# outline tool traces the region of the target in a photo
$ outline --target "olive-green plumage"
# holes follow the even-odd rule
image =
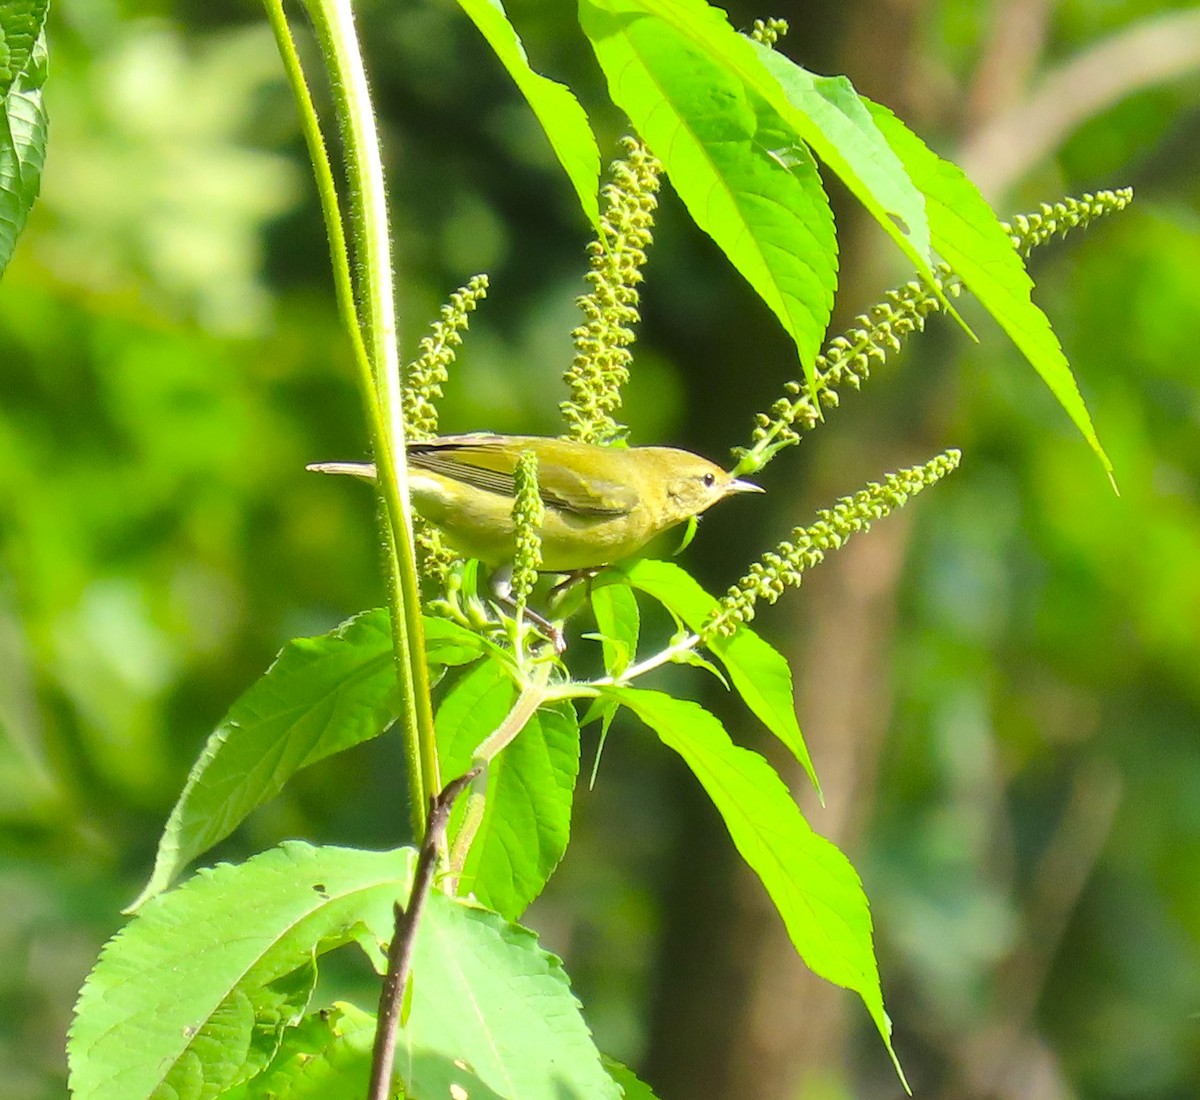
[[[546,508],[541,535],[544,572],[570,572],[608,564],[633,556],[658,534],[701,513],[730,493],[761,490],[732,476],[704,458],[682,450],[660,447],[611,448],[549,437],[475,434],[437,438],[408,445],[409,484],[413,505],[423,517],[442,531],[449,544],[462,554],[495,566],[513,560],[513,470],[522,451],[533,450],[537,456],[538,486]],[[322,462],[308,468],[374,479],[373,465]]]

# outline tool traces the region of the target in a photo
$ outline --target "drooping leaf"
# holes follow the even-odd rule
[[[41,30],[46,5],[19,1],[0,6],[0,26],[4,68],[0,70],[0,84],[6,87],[2,101],[3,115],[0,119],[0,275],[7,266],[39,191],[47,141],[47,118],[43,102],[43,89],[47,75],[48,59],[44,34]],[[31,40],[26,32],[34,27],[38,29]]]
[[[797,720],[791,671],[784,656],[744,624],[731,637],[715,636],[706,644],[726,667],[733,685],[748,707],[795,756],[820,794],[820,784]],[[717,600],[703,589],[685,570],[671,562],[644,559],[620,567],[631,585],[659,601],[695,632],[701,629],[717,606]]]
[[[600,157],[596,141],[585,112],[569,88],[535,72],[530,65],[524,48],[504,9],[500,0],[459,0],[459,4],[481,32],[533,110],[576,192],[584,212],[595,229],[600,232],[600,216],[598,200]]]
[[[539,947],[534,934],[483,909],[455,902],[434,890],[417,939],[411,1013],[400,1035],[396,1056],[397,1073],[413,1098],[467,1096],[475,1100],[518,1097],[522,1100],[618,1100],[622,1092],[605,1071],[559,960]]]
[[[618,676],[635,659],[640,635],[640,617],[636,598],[627,583],[611,571],[600,575],[590,585],[589,596],[601,640],[605,669],[609,676]]]
[[[579,729],[573,705],[562,703],[536,711],[519,735],[491,762],[487,774],[483,815],[463,870],[463,884],[479,901],[509,919],[516,919],[540,892],[565,851],[568,839],[573,795],[579,768]],[[439,708],[436,721],[440,760],[445,778],[464,774],[471,767],[475,750],[500,725],[516,701],[517,690],[500,664],[489,660],[470,670],[449,692]],[[469,793],[457,804],[451,824],[456,831],[466,815]]]
[[[779,120],[786,144],[765,141],[766,148],[786,150],[785,162],[792,164],[791,149],[806,146],[832,168],[928,280],[932,280],[930,236],[923,198],[845,78],[819,78],[794,66],[801,78],[776,63],[783,56],[733,31],[723,12],[702,0],[580,0],[581,21],[609,78],[610,92],[661,158],[664,154],[644,126],[655,128],[665,140],[679,141],[674,116],[694,114],[719,145],[734,140],[741,117],[744,132],[747,102],[757,113],[760,101]],[[810,387],[814,382],[812,355],[770,296],[733,254],[727,242],[715,238],[796,339]],[[684,197],[694,217],[705,229],[706,212],[702,214]],[[765,245],[774,250],[780,243],[764,236]],[[751,246],[743,241],[737,247],[746,256]],[[701,131],[693,124],[685,128],[699,138]],[[691,164],[680,168],[691,175],[698,170]],[[796,247],[794,238],[781,245],[785,250]],[[754,235],[757,227],[748,223],[744,232]],[[695,113],[680,110],[699,103]],[[764,132],[776,133],[773,122]],[[672,175],[678,190],[682,181]]]
[[[875,123],[864,101],[844,76],[828,77],[812,74],[777,51],[753,40],[745,40],[766,72],[775,80],[794,112],[786,114],[820,159],[829,166],[907,255],[922,275],[931,279],[931,234],[923,196]],[[696,0],[661,0],[666,3],[690,3]]]
[[[407,897],[415,858],[411,850],[377,853],[288,843],[239,865],[204,870],[172,892],[150,900],[128,926],[107,945],[81,992],[68,1045],[72,1095],[78,1100],[139,1100],[215,1096],[264,1068],[277,1049],[283,1026],[301,1017],[314,978],[313,955],[360,936],[364,925],[385,941],[391,936],[393,902]]]
[[[395,675],[387,610],[377,609],[352,618],[326,635],[290,641],[266,673],[237,700],[205,745],[164,828],[150,881],[130,909],[135,909],[166,888],[185,865],[231,833],[250,812],[276,796],[290,777],[305,766],[379,735],[396,717]],[[442,656],[463,656],[466,644],[446,641],[455,653],[442,649]],[[433,636],[453,624],[430,620]]]
[[[837,847],[811,830],[779,776],[761,756],[733,744],[720,722],[696,703],[657,692],[622,687],[605,688],[603,692],[631,710],[671,748],[680,754],[700,781],[725,822],[736,848],[766,887],[800,956],[815,973],[860,995],[895,1062],[874,952],[869,907],[856,871]]]
[[[740,50],[745,43],[724,23],[724,33],[694,34],[693,19],[712,22],[692,4],[685,11],[649,13],[654,5],[633,0],[580,0],[580,20],[608,80],[610,93],[663,164],[671,182],[699,227],[709,234],[773,312],[795,342],[804,370],[810,375],[831,314],[836,278],[837,241],[827,198],[808,147],[760,89],[749,82],[725,54],[731,38]]]
[[[936,155],[886,107],[865,100],[877,125],[906,167],[913,180],[926,196],[934,247],[1012,339],[1045,382],[1112,477],[1113,467],[1098,439],[1089,414],[1064,353],[1046,315],[1032,300],[1033,283],[1022,261],[988,203],[960,169]]]

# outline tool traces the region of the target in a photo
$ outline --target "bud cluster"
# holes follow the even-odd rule
[[[436,403],[443,395],[442,387],[448,378],[448,368],[462,342],[462,333],[468,326],[468,315],[487,294],[488,276],[480,273],[452,295],[448,303],[442,307],[439,319],[420,343],[421,354],[405,371],[402,406],[406,437],[410,442],[433,438],[438,432],[438,412]],[[440,532],[419,516],[414,518],[414,537],[422,575],[432,580],[439,589],[444,588],[450,570],[459,558],[444,545]]]

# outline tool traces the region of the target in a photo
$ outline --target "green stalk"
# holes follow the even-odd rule
[[[408,487],[394,295],[384,181],[377,134],[349,0],[304,0],[320,43],[345,152],[348,181],[347,217],[358,264],[357,294],[351,268],[337,191],[319,124],[280,0],[264,0],[298,107],[315,174],[329,240],[338,307],[350,336],[376,464],[389,577],[389,606],[400,693],[401,724],[408,767],[410,806],[415,836],[423,835],[428,799],[441,789],[427,670]]]

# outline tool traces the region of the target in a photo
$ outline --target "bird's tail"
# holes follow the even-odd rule
[[[306,470],[320,473],[351,476],[370,481],[374,480],[376,476],[376,470],[374,464],[370,464],[339,462],[328,462],[326,463],[314,463],[306,466]]]

